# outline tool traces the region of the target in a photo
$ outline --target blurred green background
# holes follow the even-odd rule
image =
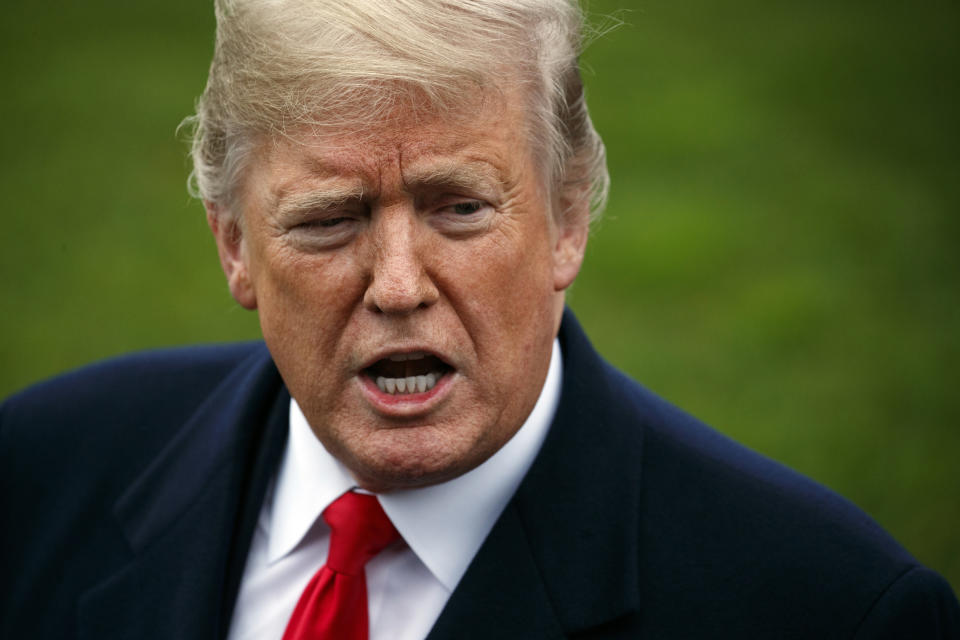
[[[590,9],[597,17],[615,13],[625,24],[593,44],[584,58],[593,116],[608,145],[613,186],[608,214],[593,234],[584,270],[569,299],[601,351],[648,386],[731,436],[833,487],[866,509],[916,555],[960,587],[960,399],[957,394],[960,314],[960,221],[960,6],[953,0],[902,1],[646,0],[637,3],[592,1]],[[0,29],[3,76],[0,203],[2,207],[0,395],[84,362],[144,347],[257,337],[256,317],[237,308],[227,293],[200,205],[186,196],[186,146],[174,131],[203,88],[214,29],[211,4],[194,0],[106,0],[29,2],[6,2]]]

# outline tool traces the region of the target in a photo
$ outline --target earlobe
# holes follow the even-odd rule
[[[204,200],[208,224],[215,239],[222,268],[227,279],[228,286],[232,296],[241,306],[249,310],[257,309],[255,290],[251,281],[246,259],[242,230],[235,220],[218,205]]]

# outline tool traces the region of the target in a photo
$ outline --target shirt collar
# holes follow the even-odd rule
[[[562,364],[559,344],[555,339],[547,376],[537,402],[524,424],[500,450],[476,468],[446,482],[416,489],[402,490],[378,496],[385,511],[410,548],[430,571],[448,590],[453,591],[538,453],[555,414],[562,381]],[[272,493],[265,505],[263,523],[268,534],[268,563],[274,563],[294,550],[326,507],[344,492],[357,486],[347,469],[325,449],[315,436],[296,402],[291,400],[289,438]]]

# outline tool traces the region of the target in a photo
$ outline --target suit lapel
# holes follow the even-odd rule
[[[639,610],[638,548],[641,432],[634,407],[624,406],[627,395],[616,390],[629,387],[629,381],[603,362],[594,351],[570,311],[566,311],[559,336],[564,359],[562,393],[556,416],[542,448],[515,495],[467,571],[431,633],[428,640],[452,638],[553,638],[599,626]]]
[[[101,640],[116,638],[215,638],[225,633],[247,549],[266,486],[285,442],[289,397],[265,348],[261,348],[228,376],[145,472],[117,502],[113,511],[135,557],[126,567],[86,593],[78,605],[80,637]]]
[[[428,636],[427,640],[487,640],[494,637],[500,640],[518,639],[562,638],[563,634],[528,544],[525,529],[515,505],[509,504],[478,553]]]

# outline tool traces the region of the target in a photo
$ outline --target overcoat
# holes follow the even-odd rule
[[[604,362],[595,352],[568,309],[559,336],[565,363],[558,411],[540,453],[468,569],[429,636],[430,640],[585,638],[857,638],[960,638],[960,606],[946,581],[916,561],[863,512],[831,491],[737,444],[660,399]],[[43,383],[6,400],[0,411],[0,639],[180,640],[225,638],[258,511],[285,444],[290,398],[264,344],[254,343],[147,352],[97,364]]]

